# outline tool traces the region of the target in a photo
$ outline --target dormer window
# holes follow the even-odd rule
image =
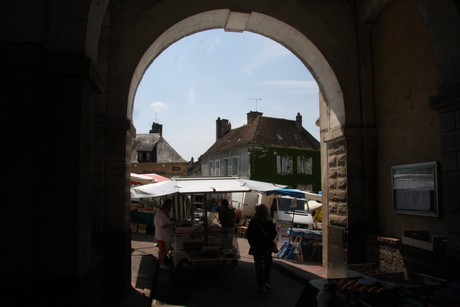
[[[148,151],[139,151],[138,154],[137,161],[140,163],[148,163],[157,162],[153,160],[156,160],[155,157],[152,156],[152,152]],[[152,159],[153,158],[155,159]]]
[[[142,163],[143,162],[150,162],[150,152],[145,151],[142,151],[138,152],[138,162]]]

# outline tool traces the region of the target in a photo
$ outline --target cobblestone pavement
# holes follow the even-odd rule
[[[157,255],[158,249],[155,245],[153,235],[132,233],[132,285],[135,290],[130,300],[135,306],[174,305],[201,306],[210,306],[218,303],[221,307],[228,306],[234,306],[236,302],[241,306],[294,306],[305,286],[309,280],[326,278],[326,269],[317,263],[310,263],[291,260],[275,259],[272,272],[272,285],[275,289],[271,295],[262,295],[254,291],[255,279],[252,257],[247,254],[249,247],[246,239],[238,238],[240,256],[237,267],[215,270],[200,270],[199,274],[192,269],[188,270],[160,270],[157,266]],[[128,301],[126,306],[131,306]]]

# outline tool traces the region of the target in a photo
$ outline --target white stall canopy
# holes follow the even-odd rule
[[[243,192],[257,191],[260,192],[285,188],[286,186],[282,185],[240,178],[238,177],[174,177],[169,181],[161,182],[152,184],[148,184],[131,188],[131,196],[135,198],[139,198],[156,197],[178,193],[182,194],[205,193],[220,193]]]

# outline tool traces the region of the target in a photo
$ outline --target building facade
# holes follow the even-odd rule
[[[137,134],[132,142],[131,159],[131,169],[133,173],[143,174],[146,173],[155,173],[170,178],[177,176],[183,176],[187,175],[187,170],[189,166],[189,163],[179,155],[171,145],[167,142],[162,133],[163,127],[162,125],[154,122],[151,129],[148,134]]]
[[[216,123],[216,142],[200,157],[202,176],[234,176],[287,185],[293,188],[304,189],[310,191],[319,191],[321,187],[320,143],[302,126],[302,116],[298,113],[295,120],[290,120],[266,117],[260,112],[251,111],[247,115],[247,124],[235,129],[231,129],[231,124],[225,119],[217,118]]]

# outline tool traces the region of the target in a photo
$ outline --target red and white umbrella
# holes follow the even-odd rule
[[[131,173],[131,186],[138,186],[142,185],[156,182],[154,178],[141,174]]]
[[[146,176],[154,179],[154,182],[158,182],[169,181],[170,179],[166,177],[159,175],[155,173],[149,173],[145,174],[142,174],[142,176]]]

